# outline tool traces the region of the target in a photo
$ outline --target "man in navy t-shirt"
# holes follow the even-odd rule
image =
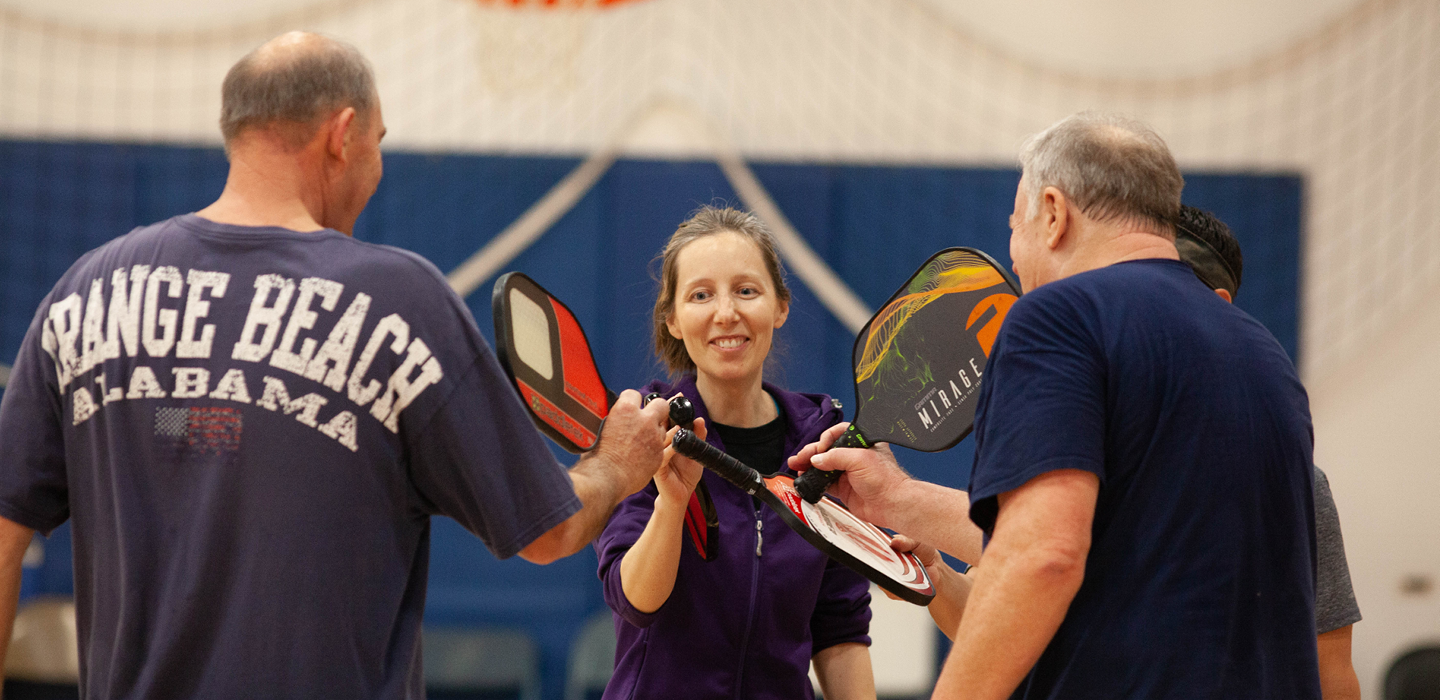
[[[269,42],[238,62],[224,81],[222,124],[232,171],[221,199],[202,211],[134,230],[79,259],[42,302],[21,349],[0,408],[0,577],[8,594],[2,640],[9,638],[23,552],[34,531],[47,532],[69,519],[73,527],[82,694],[91,698],[423,698],[419,637],[427,577],[430,515],[449,515],[480,537],[495,555],[547,562],[574,552],[594,538],[619,499],[641,488],[660,463],[665,405],[642,409],[634,391],[621,395],[596,451],[567,471],[547,451],[466,308],[433,265],[406,251],[354,241],[347,235],[380,179],[383,123],[369,65],[352,46],[299,32]]]
[[[1011,257],[1026,294],[1011,309],[988,360],[976,416],[976,458],[969,489],[970,517],[989,537],[950,656],[935,690],[936,698],[1319,698],[1314,623],[1314,543],[1309,403],[1288,356],[1261,324],[1215,295],[1177,257],[1173,227],[1183,182],[1165,143],[1144,125],[1117,117],[1081,113],[1033,137],[1022,154],[1023,173],[1012,217]],[[957,493],[902,478],[886,455],[812,455],[824,442],[797,457],[848,471],[840,490],[862,514],[948,551],[967,540]]]

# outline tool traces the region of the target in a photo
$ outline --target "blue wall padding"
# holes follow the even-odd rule
[[[227,163],[219,149],[145,145],[0,141],[0,362],[11,363],[37,305],[57,278],[84,252],[139,225],[201,208],[218,196],[225,182]],[[1019,173],[1011,169],[859,165],[755,164],[754,171],[795,227],[869,306],[876,307],[932,252],[952,244],[978,247],[1008,265],[1008,223]],[[568,303],[588,332],[604,377],[613,388],[636,387],[661,372],[649,351],[654,258],[676,225],[700,204],[739,201],[718,167],[711,163],[621,160],[547,234],[506,267],[527,273]],[[356,228],[357,238],[415,250],[449,272],[523,213],[580,161],[572,158],[388,153],[383,181]],[[452,520],[435,520],[427,620],[434,625],[491,624],[525,628],[534,633],[543,650],[546,697],[559,697],[568,645],[586,615],[603,609],[592,550],[542,569],[517,559],[499,563]],[[1302,181],[1297,176],[1217,173],[1189,175],[1184,199],[1227,220],[1243,245],[1247,264],[1239,304],[1270,328],[1293,358],[1297,356]],[[849,364],[852,336],[793,275],[790,321],[777,336],[779,351],[771,378],[789,389],[827,392],[852,404]],[[962,488],[968,480],[972,449],[969,439],[950,452],[927,456],[902,450],[901,461],[920,478]],[[26,574],[26,594],[70,591],[67,530],[52,536],[44,567]],[[492,338],[489,281],[468,300],[482,331]]]

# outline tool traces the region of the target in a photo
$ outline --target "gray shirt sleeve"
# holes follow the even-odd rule
[[[1354,595],[1344,549],[1338,514],[1326,476],[1319,468],[1314,467],[1314,502],[1316,537],[1317,569],[1315,612],[1317,633],[1323,634],[1358,622],[1362,618]]]

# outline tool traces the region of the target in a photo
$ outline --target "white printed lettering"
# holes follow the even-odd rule
[[[128,390],[125,399],[156,398],[165,398],[167,394],[160,385],[152,369],[144,366],[137,366],[131,376]]]
[[[357,293],[355,298],[342,316],[332,329],[325,343],[310,361],[305,371],[306,378],[319,382],[335,391],[339,391],[345,386],[349,361],[352,356],[372,298],[365,293]]]
[[[932,424],[932,420],[929,416],[927,412],[922,408],[918,413],[922,423],[922,427],[929,429]]]
[[[303,376],[306,372],[306,367],[315,351],[317,341],[309,338],[304,339],[298,354],[292,350],[300,332],[313,328],[318,315],[309,308],[317,292],[321,298],[321,308],[326,311],[333,311],[343,290],[343,285],[333,281],[312,277],[301,280],[299,287],[299,294],[284,333],[270,360],[271,365]]]
[[[46,348],[56,363],[57,379],[62,392],[78,373],[80,358],[76,346],[76,342],[81,330],[81,300],[79,294],[73,293],[64,299],[51,305],[48,314],[48,321],[50,325],[53,348]],[[46,346],[42,337],[42,347]]]
[[[318,427],[317,416],[320,408],[329,401],[318,394],[310,393],[296,399],[291,400],[283,381],[266,375],[263,379],[265,387],[262,397],[255,404],[272,411],[280,410],[287,415],[299,411],[296,420],[310,427]]]
[[[406,357],[400,366],[390,377],[384,392],[372,407],[371,414],[383,422],[386,427],[393,432],[398,432],[398,416],[424,389],[438,382],[443,376],[438,360],[432,357],[427,345],[419,338],[415,338],[409,345]],[[409,375],[420,365],[420,374],[412,380]]]
[[[939,390],[937,394],[941,400],[942,403],[948,410],[951,406],[951,402],[949,397],[945,394],[943,390]]]
[[[355,415],[348,411],[342,411],[325,424],[318,426],[318,430],[324,434],[336,440],[353,452],[358,451],[357,432],[357,423]]]
[[[81,358],[77,374],[84,374],[108,358],[118,357],[118,342],[114,343],[112,354],[104,336],[105,297],[103,293],[104,279],[92,280],[82,325],[83,329],[81,343]]]
[[[88,388],[84,387],[79,387],[74,391],[72,396],[73,406],[73,424],[77,426],[88,419],[96,413],[98,409]]]
[[[177,328],[178,312],[173,309],[159,309],[159,291],[162,283],[168,284],[166,295],[172,298],[179,298],[185,281],[176,267],[170,266],[161,266],[150,273],[146,287],[143,316],[143,326],[142,341],[148,355],[153,358],[161,358],[166,356],[174,345]],[[163,329],[163,335],[156,336],[157,327]]]
[[[973,357],[969,360],[972,370],[977,378],[981,377],[982,373],[981,369],[977,366]]]
[[[208,390],[209,371],[207,369],[186,367],[184,368],[171,368],[176,380],[174,389],[171,394],[173,398],[201,398],[205,396]]]
[[[955,384],[954,380],[950,380],[949,383],[952,391],[955,397],[959,400],[962,395],[962,393],[958,386]]]
[[[107,388],[106,376],[102,373],[97,376],[95,381],[100,387],[100,392],[103,405],[107,405],[124,399],[124,391],[119,387]]]
[[[258,363],[269,353],[279,335],[281,323],[295,289],[294,281],[275,274],[266,274],[256,278],[254,284],[256,290],[239,340],[232,350],[232,358]],[[271,289],[277,290],[273,305],[265,305]],[[252,342],[251,338],[263,326],[263,334],[258,342]]]
[[[409,325],[397,314],[390,314],[382,319],[377,325],[354,367],[348,382],[348,397],[359,406],[363,406],[372,401],[380,392],[382,387],[378,380],[370,380],[367,384],[363,383],[365,375],[373,362],[381,344],[387,335],[394,335],[394,340],[390,345],[391,351],[397,355],[403,351],[409,341]]]
[[[212,290],[210,295],[211,299],[223,298],[230,278],[229,273],[197,270],[188,270],[189,292],[185,308],[182,328],[176,350],[176,358],[197,358],[206,359],[210,357],[215,328],[214,324],[203,325],[199,340],[194,339],[197,320],[208,315],[211,303],[202,299],[203,291],[208,288]]]
[[[115,354],[111,355],[109,345],[123,343],[126,355],[132,357],[137,354],[139,345],[139,333],[144,287],[150,271],[149,265],[137,265],[129,269],[130,288],[127,294],[126,281],[126,270],[122,268],[114,271],[111,278],[112,288],[106,327],[107,357],[118,357],[118,346],[115,350]]]
[[[52,323],[47,311],[46,317],[41,321],[41,347],[44,352],[51,357],[52,361],[56,365],[57,379],[61,369],[61,365],[57,357],[58,345],[58,341],[54,332]]]
[[[958,370],[958,374],[962,382],[965,386],[968,389],[972,387],[972,382],[966,374],[963,369]]]
[[[210,398],[229,400],[249,404],[252,400],[250,396],[243,372],[239,369],[229,369],[218,383],[214,392],[210,394]]]

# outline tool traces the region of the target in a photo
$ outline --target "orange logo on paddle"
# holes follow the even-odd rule
[[[966,325],[968,331],[988,311],[993,308],[995,312],[989,319],[976,333],[976,337],[983,351],[988,358],[1005,316],[1010,308],[1017,300],[1017,296],[1006,293],[1000,293],[988,296],[973,308]]]

